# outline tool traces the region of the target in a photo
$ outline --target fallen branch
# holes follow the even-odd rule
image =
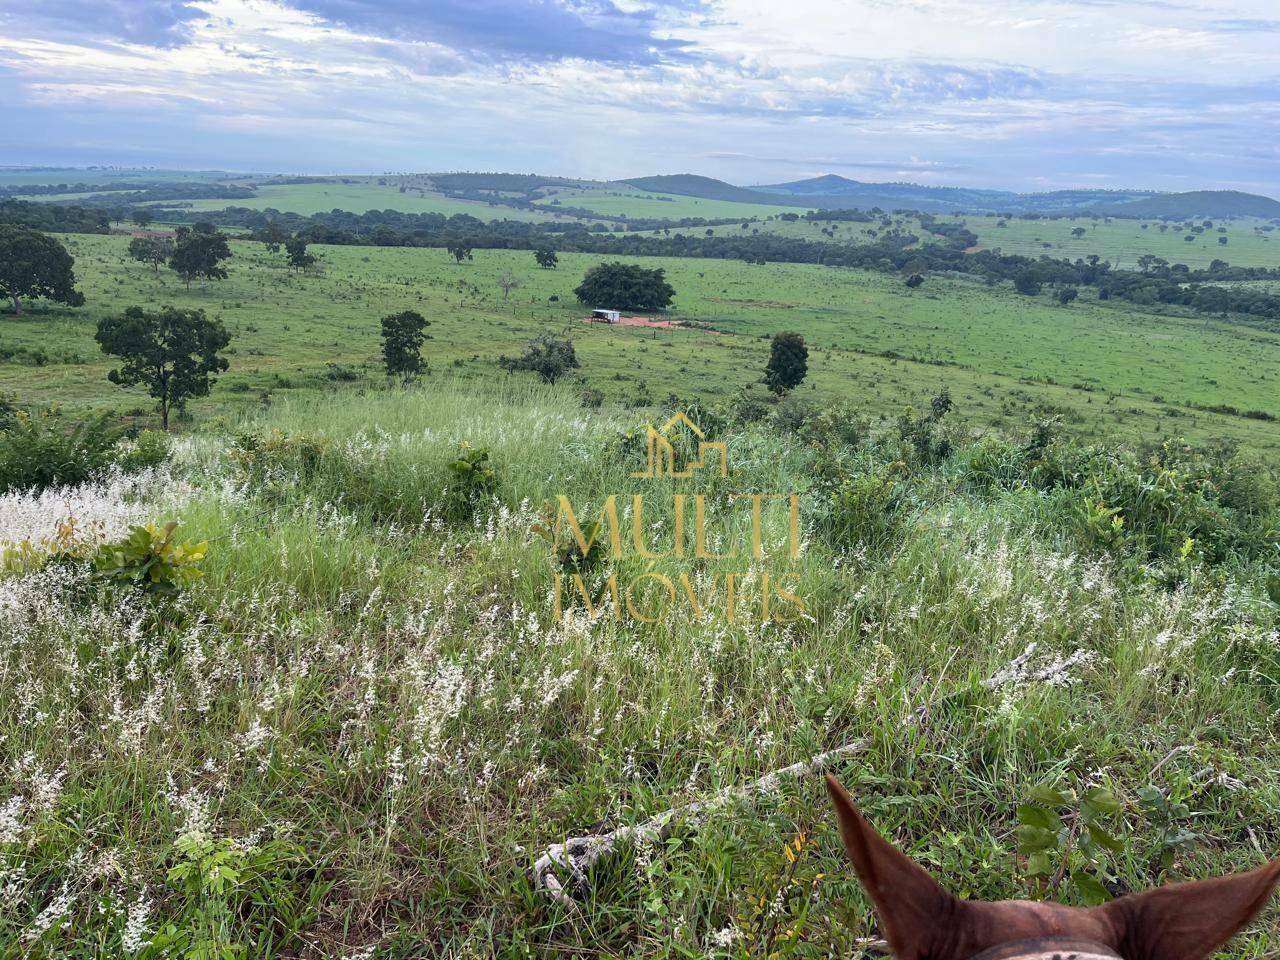
[[[745,785],[726,789],[710,798],[670,808],[641,823],[617,828],[607,833],[574,837],[549,847],[535,863],[533,869],[534,886],[557,903],[569,908],[577,907],[573,894],[586,889],[587,873],[593,865],[630,841],[649,843],[664,840],[678,823],[698,823],[726,803],[777,790],[785,779],[799,780],[823,773],[836,761],[864,752],[870,745],[869,739],[861,739],[769,773]],[[1063,663],[1074,665],[1078,655],[1036,671],[1028,669],[1038,645],[1033,642],[1016,658],[980,685],[986,690],[995,690],[1007,684],[1052,680],[1063,671]],[[919,723],[927,717],[927,707],[921,706],[911,712],[904,721],[904,727]],[[568,885],[561,878],[557,869],[567,872]]]
[[[613,853],[618,846],[630,842],[654,842],[666,839],[676,823],[698,823],[716,809],[734,800],[746,798],[756,794],[776,791],[786,779],[801,779],[822,773],[836,761],[866,751],[870,740],[859,740],[770,773],[743,786],[727,789],[708,799],[670,808],[641,823],[617,828],[607,833],[570,838],[563,843],[552,845],[535,863],[533,870],[535,885],[553,900],[567,907],[573,907],[577,904],[555,871],[557,867],[567,871],[571,887],[576,893],[585,887],[587,871],[599,860]]]

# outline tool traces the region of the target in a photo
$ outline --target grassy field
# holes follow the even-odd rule
[[[1111,895],[1259,865],[1280,846],[1280,423],[1203,410],[1223,404],[1280,416],[1280,335],[1249,325],[1082,298],[1069,305],[961,279],[932,277],[910,290],[899,276],[814,265],[628,257],[668,273],[679,328],[587,324],[572,291],[601,256],[561,253],[558,270],[537,269],[530,251],[481,250],[460,265],[441,249],[312,246],[321,268],[298,275],[260,244],[233,238],[229,279],[185,289],[176,276],[127,259],[128,236],[59,235],[75,259],[83,308],[31,301],[22,317],[0,314],[0,934],[0,958],[286,960],[521,960],[623,956],[649,960],[863,957],[883,931],[849,870],[821,785],[811,778],[741,795],[744,784],[824,753],[877,827],[964,897],[1085,901],[1102,881]],[[71,414],[113,411],[117,427],[157,425],[144,391],[115,387],[93,337],[97,321],[131,305],[199,307],[228,326],[230,369],[167,437],[121,439],[86,483],[37,489],[27,477],[86,455],[63,439]],[[660,841],[624,844],[580,878],[558,867],[573,905],[549,898],[534,871],[550,846],[711,800]],[[726,450],[726,474],[644,478],[644,427],[696,401],[695,417]],[[1069,791],[1048,822],[1076,823],[1080,795],[1102,788],[1115,806],[1087,835],[1051,830],[1043,864],[1018,849],[1027,801],[1046,784]],[[425,376],[391,383],[381,372],[379,318],[411,308],[428,318]],[[547,533],[561,496],[588,522],[612,495],[622,516],[618,550],[581,551]],[[581,371],[553,387],[498,363],[543,333],[572,338]],[[809,346],[808,379],[776,404],[761,385],[771,335],[798,330]],[[1280,907],[1271,907],[1219,960],[1270,960],[1280,954]],[[280,187],[317,210],[370,198],[370,184]],[[674,495],[706,497],[706,539],[676,551],[677,529],[692,537]],[[1100,224],[1083,239],[1131,256],[1121,225]],[[772,220],[751,227],[809,237],[832,225]],[[145,565],[148,577],[178,570],[172,597],[128,578]],[[1047,222],[1011,222],[1004,232],[1063,239]],[[603,609],[588,614],[567,577],[578,572]],[[757,518],[741,497],[792,493],[796,507],[767,498]],[[1267,243],[1232,224],[1226,250]],[[868,224],[839,223],[836,237],[866,243]],[[68,415],[12,415],[8,398]],[[621,607],[608,607],[608,577],[618,577]],[[504,273],[523,281],[504,298]]]
[[[1160,230],[1160,223],[1129,220],[1093,221],[1086,218],[1046,220],[1007,219],[1005,228],[997,226],[1002,218],[967,216],[961,219],[980,238],[979,248],[1000,248],[1004,253],[1074,259],[1095,254],[1121,268],[1136,269],[1139,256],[1148,254],[1193,267],[1207,267],[1212,260],[1221,259],[1233,265],[1280,268],[1280,229],[1262,233],[1260,228],[1269,225],[1266,221],[1250,219],[1220,221],[1188,242],[1189,231]],[[1085,234],[1079,237],[1071,236],[1075,228],[1084,228]],[[1222,246],[1218,238],[1226,236],[1228,243]]]
[[[890,215],[893,227],[885,228],[879,219],[872,223],[807,220],[803,219],[789,220],[777,219],[776,214],[764,219],[746,221],[747,227],[743,228],[742,223],[723,224],[710,227],[670,228],[670,233],[688,233],[721,237],[734,237],[758,233],[817,242],[834,243],[865,244],[875,242],[888,228],[917,235],[922,243],[936,242],[938,238],[922,228],[918,219],[911,215]],[[636,231],[641,235],[663,235],[663,230]]]
[[[294,184],[261,184],[256,186],[257,196],[251,199],[231,201],[217,200],[191,200],[191,210],[214,211],[233,206],[261,209],[273,208],[280,211],[306,215],[338,209],[358,213],[388,209],[409,213],[467,214],[483,220],[506,219],[545,221],[555,219],[552,215],[493,204],[454,199],[437,194],[401,193],[396,186],[383,186],[371,181],[346,184],[337,182]]]
[[[687,218],[719,219],[731,217],[762,218],[786,211],[804,213],[804,208],[708,199],[644,191],[621,184],[610,184],[600,188],[547,188],[544,199],[537,201],[541,206],[551,207],[556,199],[566,206],[588,209],[607,216],[677,220]]]
[[[708,798],[826,750],[848,748],[835,769],[878,827],[965,897],[1081,899],[1073,881],[1049,888],[1017,850],[1018,807],[1039,784],[1110,790],[1118,809],[1102,823],[1115,849],[1079,863],[1121,892],[1258,865],[1280,843],[1277,618],[1254,563],[1182,559],[1175,590],[1138,547],[1144,485],[1134,485],[1132,535],[1090,524],[1091,492],[986,481],[994,462],[1029,471],[1033,452],[987,443],[926,460],[913,442],[861,437],[853,423],[721,427],[733,469],[724,481],[636,480],[641,448],[618,438],[643,424],[646,411],[583,411],[571,390],[430,381],[419,388],[304,396],[180,441],[170,463],[87,487],[0,497],[0,542],[35,541],[0,577],[0,750],[10,772],[0,799],[0,864],[6,891],[0,937],[10,955],[67,960],[136,955],[323,958],[628,956],[642,958],[851,957],[878,935],[869,904],[850,875],[822,788],[810,779],[713,806],[699,824],[680,819],[666,841],[626,846],[570,888],[578,906],[559,906],[536,889],[530,871],[547,846]],[[721,499],[739,490],[793,491],[800,497],[805,546],[797,558],[772,547],[741,590],[742,619],[672,607],[649,623],[553,613],[555,558],[531,527],[560,494],[586,509],[610,493],[645,496],[653,535],[672,529],[670,495],[678,490]],[[140,522],[179,521],[178,538],[207,542],[201,576],[170,602],[95,580],[82,562],[41,560],[51,550],[88,551]],[[589,574],[688,576],[711,611],[738,559],[643,558],[628,551]],[[450,468],[461,440],[488,452],[495,477],[486,495],[460,502]],[[795,622],[759,616],[760,576],[786,573],[807,614]],[[1275,514],[1258,460],[1234,460],[1222,488]],[[1273,908],[1224,957],[1263,960],[1280,949],[1280,912]],[[717,512],[710,545],[720,555],[748,534],[750,514]],[[1170,507],[1195,498],[1176,470],[1155,482]],[[295,349],[323,353],[327,333],[293,327]],[[766,544],[782,542],[786,516],[765,512]],[[1177,543],[1185,535],[1171,514],[1147,528]],[[1151,794],[1184,808],[1152,807]]]
[[[378,318],[392,312],[416,308],[432,322],[427,353],[434,369],[486,380],[498,375],[497,358],[539,333],[569,334],[575,341],[586,381],[622,402],[641,403],[677,396],[727,402],[759,382],[772,332],[797,329],[807,337],[812,357],[803,395],[816,400],[844,397],[878,418],[948,387],[976,424],[1022,428],[1030,411],[1063,417],[1069,430],[1088,436],[1236,436],[1270,449],[1280,431],[1262,422],[1199,412],[1187,404],[1273,411],[1280,375],[1280,337],[1238,323],[1145,313],[1083,300],[1068,307],[960,281],[934,280],[912,292],[893,276],[805,265],[657,259],[679,293],[671,315],[711,329],[646,330],[586,324],[571,291],[597,256],[564,254],[556,271],[537,270],[528,251],[477,251],[473,262],[457,265],[440,249],[314,247],[323,258],[322,276],[295,276],[257,244],[235,241],[230,280],[185,292],[177,278],[126,259],[126,237],[68,236],[88,303],[81,310],[34,304],[24,318],[3,321],[0,344],[16,358],[0,364],[0,387],[37,401],[146,410],[146,398],[111,386],[92,336],[97,317],[135,303],[198,306],[224,321],[234,336],[231,369],[202,408],[207,414],[255,403],[263,392],[279,396],[333,385],[334,363],[372,381],[379,378]],[[496,280],[506,270],[525,280],[505,301]],[[52,362],[32,365],[34,351],[43,351]]]

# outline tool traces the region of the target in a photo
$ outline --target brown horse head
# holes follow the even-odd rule
[[[1037,901],[978,902],[962,900],[948,893],[918,864],[879,836],[863,817],[839,782],[828,774],[827,783],[837,814],[843,841],[859,879],[874,903],[884,934],[897,960],[1033,960],[1074,957],[1078,960],[1203,960],[1245,926],[1264,907],[1280,877],[1280,858],[1253,871],[1203,881],[1173,885],[1121,898],[1096,908],[1078,908]]]

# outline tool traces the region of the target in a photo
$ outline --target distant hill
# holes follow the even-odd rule
[[[810,207],[814,205],[805,200],[784,196],[772,196],[755,189],[739,187],[717,179],[690,174],[678,174],[643,177],[620,181],[642,190],[708,199],[747,203]]]
[[[1268,219],[1280,217],[1280,200],[1238,191],[1197,191],[1180,193],[1134,190],[1066,190],[1027,194],[998,190],[935,186],[899,182],[877,183],[857,181],[833,174],[784,183],[742,187],[711,178],[689,174],[635,178],[624,182],[641,189],[709,199],[826,209],[878,207],[885,210],[902,208],[934,213],[965,212],[1067,214],[1095,213],[1128,218],[1256,217]]]
[[[1100,207],[1096,211],[1112,216],[1146,218],[1185,219],[1197,217],[1219,218],[1249,216],[1269,219],[1280,218],[1280,201],[1268,197],[1237,191],[1193,191],[1181,193],[1159,194],[1148,198]]]
[[[806,197],[828,208],[838,203],[861,208],[876,206],[886,209],[905,207],[927,212],[982,211],[997,213],[1059,213],[1159,196],[1156,191],[1092,190],[1068,190],[1027,194],[991,189],[932,186],[904,182],[872,183],[857,181],[835,175],[824,176],[786,183],[753,187],[756,191]]]

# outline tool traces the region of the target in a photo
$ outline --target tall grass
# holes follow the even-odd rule
[[[804,519],[804,552],[794,561],[776,549],[766,562],[793,568],[811,616],[794,623],[692,618],[683,604],[656,624],[551,615],[551,550],[530,528],[561,493],[587,513],[607,494],[645,493],[653,543],[671,530],[674,481],[637,480],[636,417],[585,413],[563,390],[438,386],[278,404],[232,434],[180,452],[172,471],[185,496],[133,490],[130,516],[180,520],[182,537],[210,540],[204,578],[172,605],[106,592],[73,563],[0,579],[0,756],[10,776],[0,795],[0,939],[18,953],[65,957],[158,953],[167,935],[177,956],[205,943],[255,956],[756,955],[849,956],[874,927],[869,906],[847,875],[822,797],[807,784],[717,810],[705,824],[601,865],[570,914],[533,891],[528,869],[544,847],[565,837],[646,817],[844,743],[866,738],[869,750],[838,770],[879,826],[966,896],[1036,896],[1013,839],[1014,807],[1032,785],[1062,776],[1110,784],[1127,804],[1115,882],[1134,888],[1254,863],[1277,842],[1277,617],[1256,558],[1214,566],[1193,556],[1176,582],[1125,543],[1089,546],[1046,491],[1029,482],[977,483],[966,451],[926,464],[890,434],[835,449],[810,433],[724,424],[735,473],[700,490],[798,492]],[[833,488],[868,475],[897,485],[891,534],[829,524]],[[1163,871],[1158,830],[1135,803],[1135,790],[1150,781],[1191,806],[1198,840]],[[498,482],[470,514],[450,512],[450,463],[462,442],[489,449]],[[589,567],[589,576],[686,573],[704,587],[742,561],[627,557]],[[172,869],[213,854],[229,858],[240,879],[223,891],[183,881]],[[1273,913],[1235,955],[1269,957],[1280,940]],[[714,524],[713,547],[742,542],[750,515],[737,511]],[[774,510],[766,521],[771,543],[785,538],[786,518]],[[782,850],[803,833],[798,866]],[[1036,643],[1022,670],[1007,666]]]

